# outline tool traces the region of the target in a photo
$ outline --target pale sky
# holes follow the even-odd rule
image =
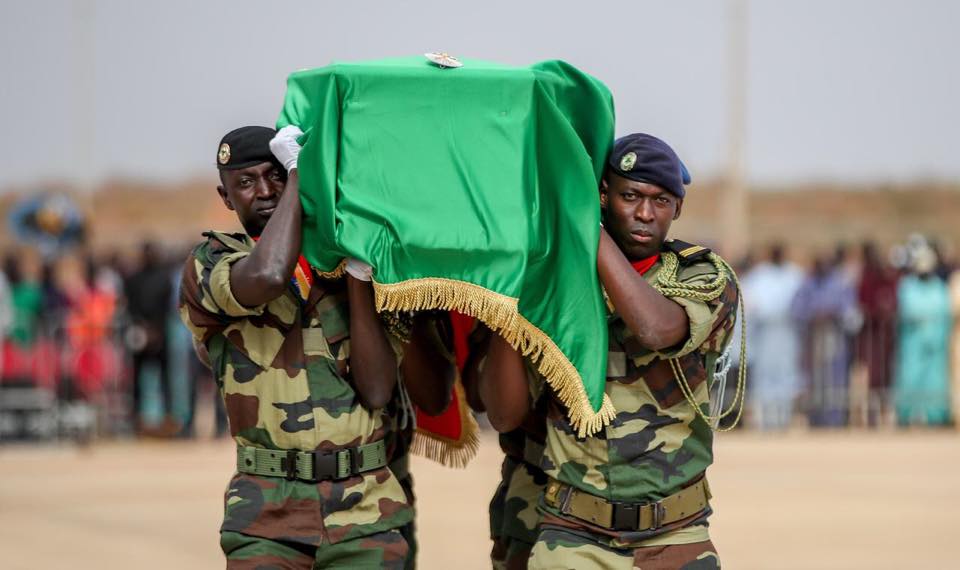
[[[5,2],[0,10],[0,117],[5,128],[0,143],[0,189],[58,179],[102,180],[113,175],[168,182],[212,174],[217,143],[226,130],[246,124],[273,124],[282,103],[286,75],[295,69],[342,61],[413,55],[438,49],[459,56],[522,65],[546,59],[564,59],[603,80],[613,92],[617,109],[617,133],[648,132],[670,141],[698,179],[721,174],[728,153],[728,3],[718,0],[608,2],[564,0],[541,2],[519,0],[379,2],[204,0],[131,1],[127,0]],[[874,183],[930,179],[960,182],[960,33],[960,2],[925,0],[752,0],[749,4],[745,161],[750,182],[764,186],[816,181]]]

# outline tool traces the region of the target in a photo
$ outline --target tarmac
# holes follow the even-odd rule
[[[738,432],[718,435],[715,446],[717,460],[707,473],[715,498],[710,532],[726,569],[850,569],[957,568],[960,548],[954,512],[960,503],[960,435],[951,431],[868,432],[864,431],[797,431],[779,435]],[[63,567],[80,568],[219,568],[225,565],[217,543],[223,492],[233,469],[232,442],[204,439],[186,442],[132,441],[98,443],[82,448],[65,445],[0,445],[0,567],[10,570]],[[483,433],[481,451],[466,470],[452,470],[416,457],[412,465],[418,498],[419,568],[488,569],[487,504],[497,483],[501,456],[493,433]]]

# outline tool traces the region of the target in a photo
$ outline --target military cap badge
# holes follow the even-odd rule
[[[230,161],[231,152],[229,144],[224,143],[220,145],[217,156],[218,156],[218,160],[221,165],[225,165]]]
[[[623,155],[621,158],[619,166],[621,171],[627,172],[631,171],[636,163],[637,157],[636,153],[631,151]]]
[[[456,58],[444,52],[431,52],[423,54],[428,60],[442,68],[458,68],[463,66],[463,63]]]

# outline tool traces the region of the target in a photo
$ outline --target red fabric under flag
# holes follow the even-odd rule
[[[453,340],[458,376],[452,389],[450,404],[444,412],[436,416],[429,416],[416,408],[417,431],[412,448],[414,452],[449,466],[463,467],[474,457],[478,449],[477,425],[468,406],[460,378],[469,353],[469,344],[468,339],[475,323],[475,318],[452,311],[449,314],[453,331]]]

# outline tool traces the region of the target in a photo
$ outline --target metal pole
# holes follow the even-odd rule
[[[89,193],[94,179],[95,141],[96,118],[95,113],[95,64],[96,52],[95,23],[96,9],[95,0],[76,0],[72,3],[73,29],[71,62],[72,90],[72,117],[71,132],[73,172],[74,181],[83,194]]]
[[[747,121],[748,22],[749,8],[748,0],[728,0],[727,10],[728,26],[727,66],[728,136],[727,160],[721,195],[720,246],[725,256],[732,261],[739,259],[746,253],[749,241],[748,196],[746,186],[744,145],[746,137]]]

